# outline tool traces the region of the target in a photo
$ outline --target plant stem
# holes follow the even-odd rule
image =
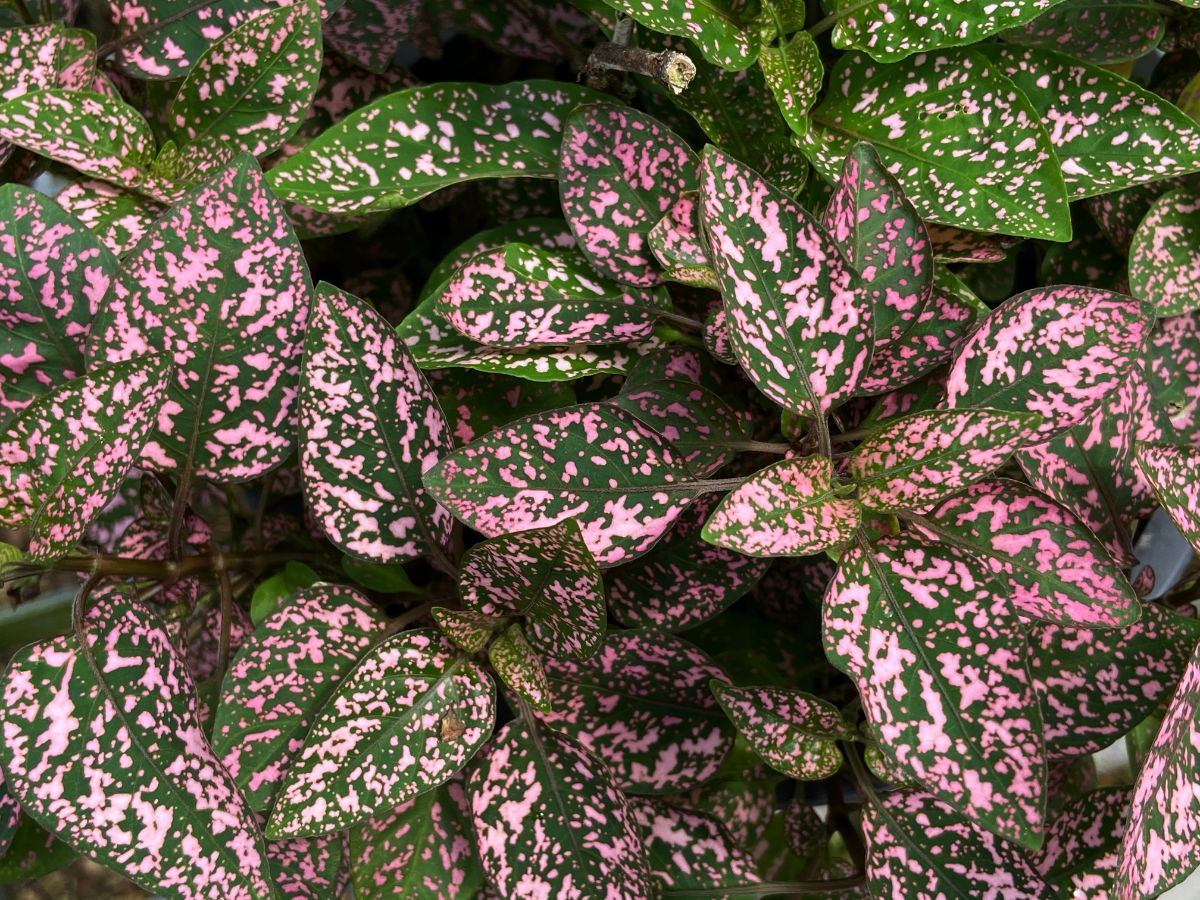
[[[791,452],[793,448],[791,444],[779,442],[764,442],[750,440],[746,441],[723,443],[719,446],[732,450],[750,452],[758,452],[784,454]]]
[[[716,479],[699,482],[704,493],[733,490],[739,487],[745,482],[746,478],[730,478],[726,479]]]
[[[864,884],[866,876],[859,875],[853,877],[823,881],[763,882],[730,887],[722,887],[717,894],[722,897],[735,897],[758,898],[779,895],[802,896],[841,895]],[[715,892],[711,889],[683,890],[674,890],[667,888],[658,895],[665,898],[712,898]]]
[[[191,489],[192,477],[190,466],[185,464],[178,483],[172,506],[172,513],[168,531],[168,541],[167,545],[169,559],[178,560],[182,557],[182,532],[188,506],[188,497]]]
[[[258,502],[254,510],[252,523],[253,545],[256,552],[260,554],[264,551],[263,523],[275,475],[274,469],[265,476],[262,489],[259,495]]]
[[[187,576],[219,572],[224,569],[232,571],[258,571],[273,564],[291,561],[318,562],[322,559],[318,554],[273,553],[269,554],[227,554],[221,551],[213,551],[208,553],[186,557],[177,561],[104,556],[64,557],[50,564],[49,568],[58,571],[78,572],[105,577],[140,577],[172,583]]]
[[[433,599],[411,608],[389,622],[385,630],[385,636],[390,636],[403,630],[409,625],[419,620],[429,613],[433,607],[439,605],[442,601],[438,599]]]
[[[222,683],[228,667],[231,649],[231,643],[233,596],[233,589],[228,567],[221,565],[219,569],[220,599],[220,628],[218,650],[218,668],[216,673],[217,683]]]
[[[588,58],[584,70],[585,74],[595,75],[607,71],[628,72],[647,76],[677,95],[683,92],[695,76],[697,68],[687,55],[670,50],[654,51],[609,42],[597,46]]]
[[[702,333],[705,327],[703,322],[674,312],[658,312],[657,315],[660,320],[669,322],[692,331]]]

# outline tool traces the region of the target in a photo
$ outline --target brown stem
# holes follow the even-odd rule
[[[65,557],[51,563],[49,568],[59,571],[79,572],[108,577],[140,577],[172,583],[188,576],[212,573],[227,569],[231,571],[258,571],[271,565],[290,561],[319,562],[322,558],[316,554],[270,553],[266,554],[228,554],[221,551],[213,551],[199,555],[186,557],[177,561],[103,556]]]
[[[440,600],[434,598],[408,610],[389,622],[385,631],[385,636],[390,636],[403,630],[409,625],[419,620],[429,613],[432,608],[440,604]]]
[[[608,42],[597,46],[588,58],[584,71],[589,78],[606,71],[630,72],[650,77],[674,94],[682,93],[696,75],[696,66],[687,55],[670,50],[654,51]]]

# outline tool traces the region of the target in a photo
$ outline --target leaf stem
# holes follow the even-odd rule
[[[49,564],[47,568],[57,571],[77,572],[102,577],[140,577],[172,583],[184,577],[219,572],[224,569],[232,571],[257,571],[274,564],[292,561],[320,562],[324,559],[318,554],[273,553],[269,554],[228,554],[218,550],[177,560],[148,560],[136,558],[103,556],[64,557]],[[15,570],[20,564],[9,567]]]
[[[715,894],[723,897],[735,897],[758,898],[780,895],[801,896],[841,895],[864,884],[866,876],[859,875],[852,877],[822,881],[762,882],[722,888]],[[675,890],[668,888],[661,891],[659,895],[664,898],[711,898],[715,895],[713,889]]]
[[[705,326],[703,322],[674,312],[658,312],[657,316],[659,320],[669,322],[692,331],[702,333]]]
[[[216,674],[217,684],[222,684],[229,663],[231,648],[233,593],[233,589],[228,567],[221,565],[218,570],[220,590],[220,628],[218,648],[218,666]]]
[[[385,638],[404,630],[409,625],[419,620],[429,613],[432,608],[445,601],[438,599],[432,599],[409,609],[388,623],[384,633]]]
[[[787,454],[793,450],[793,446],[789,443],[777,442],[764,442],[749,440],[737,442],[722,442],[721,446],[730,450],[750,452],[759,452],[781,454]]]
[[[168,541],[167,546],[169,559],[178,560],[182,557],[182,532],[188,506],[188,498],[192,483],[192,473],[190,465],[185,464],[178,483],[172,506],[172,513],[168,531]]]

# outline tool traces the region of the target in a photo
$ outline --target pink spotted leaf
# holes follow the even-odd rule
[[[398,336],[381,315],[364,302],[325,283],[320,284],[305,341],[306,350],[300,380],[301,464],[307,503],[326,535],[338,548],[359,559],[391,563],[424,555],[441,556],[449,541],[452,518],[422,486],[422,475],[453,448],[453,439],[435,395]]]
[[[88,330],[93,317],[108,291],[125,290],[116,258],[97,238],[53,201],[26,187],[8,184],[0,188],[0,281],[5,287],[0,304],[0,326],[4,327],[0,344],[0,409],[7,415],[24,408],[34,398],[59,383],[82,375]]]
[[[693,499],[705,491],[676,451],[660,436],[623,409],[603,403],[590,403],[526,417],[496,430],[446,458],[425,474],[425,484],[431,494],[469,526],[488,536],[545,527],[576,517],[588,549],[603,568],[632,559],[649,550]]]
[[[573,251],[550,251],[526,244],[512,243],[482,254],[460,267],[436,296],[436,310],[458,333],[485,346],[518,349],[547,345],[628,343],[649,338],[660,314],[671,312],[670,300],[664,292],[619,284],[597,276],[582,255]]]
[[[96,369],[39,397],[9,420],[0,438],[0,522],[10,527],[25,526],[30,530],[29,558],[38,560],[64,555],[85,533],[86,529],[116,495],[156,426],[171,375],[170,362],[162,353]]]
[[[300,126],[314,98],[321,67],[321,21],[315,0],[298,0],[252,18],[211,45],[184,79],[171,105],[168,120],[172,135],[180,145],[214,151],[226,160],[243,151],[260,158],[281,146]]]
[[[553,698],[539,654],[529,643],[519,623],[514,622],[498,634],[488,648],[488,659],[502,683],[528,703],[534,709],[540,712],[550,712],[553,708]]]
[[[1193,448],[1161,443],[1155,444],[1137,443],[1136,457],[1139,468],[1146,476],[1159,502],[1170,516],[1185,538],[1196,548],[1200,548],[1200,499],[1196,498],[1200,486],[1200,452]]]
[[[471,547],[463,557],[459,578],[459,592],[465,610],[485,617],[522,616],[526,622],[529,639],[536,647],[554,656],[587,658],[597,651],[605,634],[604,587],[596,561],[588,548],[576,519],[566,519],[554,525],[496,537]]]
[[[648,234],[686,192],[697,190],[699,159],[683,140],[655,119],[615,103],[601,102],[578,106],[565,122],[558,179],[564,215],[578,241],[578,247],[597,273],[621,283],[646,288],[662,282],[652,263]]]
[[[256,898],[272,896],[264,843],[253,814],[207,742],[201,725],[195,686],[161,621],[123,587],[92,591],[84,617],[85,645],[76,635],[63,636],[18,650],[5,676],[0,755],[8,783],[27,813],[75,848],[159,895],[177,898]]]
[[[758,62],[764,78],[783,117],[793,132],[800,135],[806,134],[809,126],[808,114],[818,98],[824,77],[824,70],[819,49],[811,34],[797,27],[794,34],[789,37],[780,36],[778,45],[767,45],[761,50]],[[771,4],[772,12],[777,8]]]
[[[1158,895],[1182,881],[1200,864],[1200,847],[1195,838],[1200,822],[1200,761],[1196,758],[1200,750],[1200,651],[1199,647],[1191,656],[1135,784],[1129,816],[1118,857],[1118,867],[1114,899],[1127,900]]]
[[[495,687],[486,673],[431,628],[402,632],[373,647],[339,683],[308,730],[301,753],[293,761],[281,785],[266,831],[273,838],[315,836],[341,830],[383,813],[446,782],[465,765],[492,733],[495,716]]]
[[[350,830],[349,861],[355,897],[359,900],[391,900],[398,897],[434,897],[456,900],[474,897],[484,884],[484,876],[476,849],[470,810],[461,777],[450,781]]]
[[[1042,702],[1044,735],[1049,752],[1059,757],[1096,753],[1126,734],[1164,702],[1175,687],[1200,636],[1200,621],[1176,614],[1157,603],[1143,603],[1139,620],[1118,629],[1075,628],[1041,623],[1029,623],[1030,670]]]
[[[709,814],[679,807],[656,798],[630,797],[628,802],[646,839],[646,848],[651,876],[666,897],[673,892],[704,892],[712,896],[722,896],[721,888],[744,887],[761,881],[754,859],[733,840],[720,820]]]
[[[1095,896],[1103,890],[1111,896],[1122,838],[1125,832],[1131,792],[1125,787],[1104,787],[1067,802],[1062,811],[1049,824],[1044,845],[1032,861],[1048,884],[1058,888],[1061,896]]]
[[[484,615],[475,611],[451,609],[443,607],[433,607],[430,611],[432,617],[440,629],[454,644],[467,653],[473,654],[483,650],[491,639],[494,633],[506,620],[502,617]]]
[[[233,658],[224,679],[212,731],[214,747],[254,810],[267,809],[291,760],[303,747],[305,733],[338,683],[383,632],[384,617],[361,595],[347,587],[322,584],[300,590],[286,600],[247,638]]]
[[[93,325],[89,358],[94,362],[125,360],[153,350],[169,349],[176,367],[158,429],[141,454],[146,466],[160,471],[193,473],[220,481],[246,480],[281,464],[292,451],[295,439],[295,406],[304,333],[312,292],[301,248],[254,160],[242,155],[160,219],[122,260],[133,288],[127,295],[112,295]]]
[[[796,689],[770,686],[738,687],[714,681],[710,687],[723,710],[754,752],[777,771],[798,780],[820,780],[835,774],[842,766],[842,757],[835,741],[853,736],[836,707],[810,694]]]
[[[683,512],[672,530],[645,556],[610,571],[607,581],[609,607],[614,617],[626,625],[654,627],[673,633],[690,629],[716,616],[751,590],[768,569],[771,560],[752,557],[714,545],[702,539],[703,526],[721,499],[716,493],[701,497]]]
[[[67,187],[54,198],[57,203],[91,230],[114,254],[122,254],[136,245],[163,211],[161,205],[134,192],[122,189],[101,180],[83,179]]]
[[[872,735],[892,763],[911,773],[912,779],[989,831],[1032,848],[1039,846],[1042,832],[1046,765],[1038,700],[1026,661],[1025,638],[1005,593],[992,577],[986,563],[950,545],[938,545],[911,534],[884,537],[870,547],[855,546],[846,552],[824,600],[824,644],[831,663],[855,680]]]
[[[890,421],[856,447],[849,459],[849,474],[858,485],[858,496],[864,505],[880,511],[923,510],[994,472],[1038,429],[1041,420],[1037,415],[988,409],[963,409],[920,412]]]
[[[554,177],[557,169],[562,123],[570,109],[596,96],[581,86],[562,82],[528,81],[495,86],[445,83],[407,89],[384,96],[347,116],[271,171],[271,185],[280,199],[303,204],[322,212],[345,213],[384,210],[407,206],[441,188],[467,180],[508,176]],[[394,173],[385,186],[380,184],[379,171]],[[479,135],[503,135],[503,140],[480,139]]]
[[[1010,900],[1038,900],[1053,895],[1037,871],[1015,846],[982,829],[943,800],[920,791],[906,790],[888,795],[864,808],[863,829],[867,847],[867,882],[873,896],[991,898]]]
[[[1156,441],[1164,438],[1164,421],[1160,418],[1144,373],[1136,365],[1114,391],[1106,395],[1099,408],[1086,420],[1045,443],[1023,448],[1015,457],[1029,482],[1074,512],[1103,543],[1118,563],[1129,564],[1132,560],[1131,542],[1140,518],[1153,511],[1155,503],[1150,487],[1135,459],[1136,441]]]
[[[1109,291],[1079,286],[1054,286],[1030,290],[1012,297],[997,307],[957,349],[948,378],[946,405],[952,408],[983,407],[1038,414],[1043,418],[1031,443],[1045,441],[1089,417],[1125,380],[1139,357],[1153,317],[1136,299]]]
[[[750,556],[763,557],[812,555],[843,544],[852,539],[861,522],[861,505],[834,482],[832,464],[826,456],[810,456],[785,459],[754,473],[724,498],[707,520],[703,532],[704,541]]]
[[[836,178],[848,150],[860,140],[870,141],[923,220],[974,231],[1057,240],[1070,238],[1068,195],[1050,137],[1041,125],[1040,114],[994,63],[972,50],[923,54],[889,65],[876,63],[862,53],[844,53],[831,74],[825,96],[812,113],[812,128],[803,140],[813,165],[831,180]],[[956,17],[973,4],[955,3]],[[1006,137],[1016,132],[1023,136],[1019,144]]]
[[[1161,316],[1177,316],[1191,311],[1200,305],[1196,298],[1200,289],[1200,194],[1192,188],[1179,188],[1160,196],[1138,227],[1129,250],[1129,279],[1131,292],[1145,301]]]
[[[21,814],[21,808],[17,800],[5,785],[3,773],[0,771],[0,858],[4,857],[7,853],[17,832]]]
[[[663,278],[699,287],[717,288],[717,280],[710,264],[709,256],[699,221],[698,191],[689,191],[681,194],[657,223],[648,231],[647,240],[652,253],[663,270]]]
[[[732,339],[728,324],[728,318],[725,308],[722,306],[715,309],[705,322],[703,337],[705,347],[713,358],[721,362],[732,364],[737,364],[737,356],[734,350]]]
[[[873,147],[866,143],[855,144],[845,160],[840,178],[821,221],[860,278],[865,299],[873,305],[876,350],[899,339],[914,326],[930,299],[933,282],[933,249],[924,225],[894,178],[883,165]]]
[[[1013,81],[1044,122],[1058,158],[1069,199],[1076,200],[1200,170],[1200,126],[1186,113],[1134,82],[1118,74],[1049,49],[992,43],[973,48]]]
[[[269,867],[279,896],[294,900],[336,900],[344,891],[342,874],[344,835],[332,835],[319,838],[303,838],[284,841],[270,841],[266,844]]]
[[[723,671],[702,650],[671,635],[648,629],[610,632],[599,652],[586,661],[546,658],[544,662],[554,701],[554,712],[538,714],[549,727],[570,737],[607,764],[621,789],[638,794],[659,794],[690,789],[714,776],[733,743],[734,731],[709,690],[709,680],[728,681]]]
[[[734,354],[756,387],[779,406],[800,416],[826,412],[854,392],[870,360],[873,339],[872,308],[857,287],[857,279],[828,233],[808,212],[753,171],[712,147],[706,150],[701,172],[702,216],[723,298]]]
[[[465,444],[519,418],[532,414],[574,404],[576,400],[572,384],[561,382],[538,382],[492,373],[447,368],[423,372],[437,396],[449,430],[460,444]]]
[[[385,73],[401,45],[412,42],[422,9],[420,0],[400,0],[394,3],[383,0],[348,0],[330,16],[325,28],[328,44],[372,73]]]
[[[468,771],[467,792],[479,854],[485,874],[500,896],[509,897],[526,891],[533,896],[591,896],[646,897],[652,894],[644,835],[633,810],[604,765],[572,739],[519,719],[505,725],[472,763]]]
[[[1025,484],[1005,479],[993,479],[976,484],[927,511],[917,529],[931,539],[950,543],[985,558],[993,573],[1008,586],[1012,603],[1020,614],[1062,625],[1077,627],[1121,628],[1134,624],[1140,616],[1141,606],[1124,573],[1097,538],[1070,511]]]
[[[1036,18],[1020,26],[1000,32],[1002,38],[1018,45],[1046,47],[1092,63],[1105,64],[1132,61],[1155,49],[1165,34],[1166,12],[1150,0],[1131,2],[1127,0],[1066,0],[1052,6]]]

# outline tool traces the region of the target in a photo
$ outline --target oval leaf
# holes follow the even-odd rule
[[[495,689],[488,675],[431,628],[400,633],[375,646],[338,685],[307,733],[303,750],[289,768],[266,829],[272,839],[319,835],[337,831],[386,811],[449,780],[491,735],[495,717]]]
[[[631,796],[629,803],[645,838],[651,876],[667,897],[673,892],[703,892],[710,896],[722,896],[721,888],[741,887],[762,881],[752,856],[736,844],[717,817],[689,809],[682,809],[661,800]]]
[[[1181,315],[1200,307],[1200,241],[1200,194],[1192,188],[1179,188],[1160,197],[1138,227],[1129,250],[1129,280],[1131,292],[1151,305],[1157,314],[1164,316]]]
[[[809,456],[783,460],[757,472],[724,498],[705,524],[703,534],[704,541],[750,556],[767,557],[812,555],[851,540],[861,523],[861,507],[855,498],[841,496],[834,484],[832,464],[826,456]]]

